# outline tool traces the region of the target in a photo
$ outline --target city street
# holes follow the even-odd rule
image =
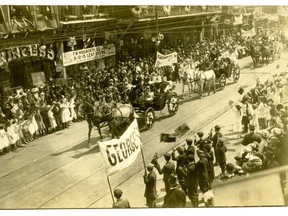
[[[97,143],[100,139],[97,130],[92,130],[92,147],[87,149],[87,140],[88,126],[86,121],[75,123],[69,128],[37,139],[12,153],[0,157],[0,183],[1,187],[0,194],[0,209],[71,208],[111,208],[112,201],[106,177],[103,160]],[[244,90],[248,90],[255,86],[258,77],[264,80],[273,72],[282,72],[287,71],[287,63],[288,53],[284,52],[280,59],[269,64],[255,69],[252,68],[252,59],[248,57],[238,60],[241,70],[240,80],[236,84],[228,80],[224,90],[219,89],[215,94],[211,93],[201,99],[196,95],[189,97],[187,93],[180,102],[178,113],[174,116],[169,115],[166,107],[162,113],[156,112],[157,119],[152,129],[148,131],[141,130],[141,136],[145,160],[148,164],[156,152],[161,156],[179,144],[183,144],[188,137],[194,138],[195,132],[202,130],[206,136],[212,127],[217,124],[222,127],[222,132],[226,138],[228,151],[228,162],[234,162],[235,153],[241,144],[236,134],[232,134],[232,111],[229,105],[229,100],[238,101],[241,97],[238,92],[240,85]],[[135,162],[129,167],[111,176],[110,180],[112,189],[121,188],[124,193],[124,197],[128,198],[132,207],[145,207],[144,191],[145,187],[143,180],[144,169],[141,154],[139,154]],[[190,131],[173,143],[160,142],[160,133],[174,133],[175,129],[184,123],[190,127]],[[157,172],[157,189],[158,193],[157,206],[161,206],[165,192],[162,177]],[[102,128],[105,138],[109,139],[108,128]],[[180,94],[181,90],[181,84],[177,83],[176,91]],[[215,167],[216,177],[220,172],[220,167]],[[164,161],[162,157],[159,161],[163,165]],[[278,63],[280,68],[275,69]]]

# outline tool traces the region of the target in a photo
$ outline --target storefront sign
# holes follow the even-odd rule
[[[100,150],[104,158],[107,176],[108,176],[127,167],[133,163],[136,159],[141,149],[142,142],[141,141],[140,134],[136,118],[124,133],[119,139],[114,139],[107,141],[103,142],[99,142]]]
[[[177,53],[175,52],[172,53],[167,55],[164,55],[158,52],[157,53],[157,61],[156,59],[155,67],[171,66],[173,63],[177,63]]]
[[[63,53],[63,65],[66,66],[82,63],[98,59],[104,58],[110,56],[112,56],[116,54],[116,50],[114,44],[109,44],[105,49],[103,46],[99,46],[86,49],[79,50],[67,52]]]
[[[41,46],[37,44],[35,44],[31,45],[18,47],[15,47],[7,49],[5,49],[0,51],[0,66],[5,65],[3,64],[8,63],[11,61],[19,58],[35,56],[40,57],[45,57],[52,60],[55,58],[55,53],[53,49],[53,46]]]

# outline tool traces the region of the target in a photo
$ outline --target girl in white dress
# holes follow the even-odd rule
[[[9,142],[8,135],[4,128],[4,124],[0,124],[0,154],[3,155],[1,154],[6,154],[7,152],[7,148],[8,148],[10,143]]]
[[[71,117],[71,123],[72,125],[72,120],[77,119],[77,115],[74,108],[75,108],[75,102],[76,94],[73,96],[72,96],[69,102],[69,106]]]
[[[53,132],[56,128],[57,126],[57,125],[54,115],[52,111],[54,107],[54,103],[51,107],[51,105],[47,105],[48,113],[47,111],[49,121],[50,123],[50,127]]]

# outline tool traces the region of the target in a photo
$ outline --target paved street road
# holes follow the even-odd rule
[[[68,129],[40,138],[15,152],[0,157],[0,183],[1,187],[0,194],[0,209],[51,208],[106,208],[111,206],[111,199],[106,178],[102,157],[97,142],[99,138],[97,131],[92,131],[92,148],[87,149],[87,134],[88,128],[87,123],[83,121],[75,124]],[[239,82],[234,84],[229,80],[225,89],[200,99],[196,96],[191,98],[187,95],[180,105],[178,113],[169,118],[167,109],[162,113],[156,112],[158,119],[151,130],[141,132],[145,160],[148,164],[156,151],[161,156],[166,152],[170,150],[177,144],[159,143],[159,133],[173,133],[176,128],[183,123],[187,123],[191,130],[177,142],[181,143],[200,129],[208,131],[216,123],[228,128],[231,123],[229,119],[229,100],[239,98],[237,91],[241,85],[248,90],[255,85],[255,81],[258,76],[267,77],[272,70],[281,72],[287,70],[287,54],[285,53],[281,59],[261,68],[251,69],[252,61],[250,57],[239,60],[241,68],[241,76]],[[142,182],[143,165],[140,153],[133,165],[110,177],[112,188],[121,187],[131,188],[129,194],[135,191],[134,196],[130,197],[134,207],[144,207],[144,186]],[[230,159],[237,147],[235,140],[229,147]],[[158,190],[161,197],[161,179],[160,178]],[[103,129],[105,136],[109,137],[107,129]],[[177,83],[177,92],[180,92],[181,85]],[[281,66],[276,70],[277,64]]]

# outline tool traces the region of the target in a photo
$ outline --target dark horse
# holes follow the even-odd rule
[[[270,56],[273,62],[274,58],[274,47],[272,47],[268,45],[262,45],[260,50],[261,52],[262,57],[262,61],[266,63],[266,66],[269,62]]]
[[[251,44],[250,47],[250,54],[253,61],[254,67],[255,68],[259,66],[261,53],[260,48],[260,46],[255,44]]]
[[[82,111],[86,117],[88,124],[89,129],[88,134],[88,142],[89,148],[91,144],[90,142],[91,132],[93,127],[96,127],[100,136],[101,140],[103,139],[101,131],[101,127],[108,126],[110,130],[112,138],[117,137],[118,139],[121,134],[121,132],[125,131],[130,124],[134,119],[136,115],[133,107],[129,104],[106,104],[103,108],[101,113],[96,111],[95,113],[95,106],[86,101],[85,101],[82,106]]]

